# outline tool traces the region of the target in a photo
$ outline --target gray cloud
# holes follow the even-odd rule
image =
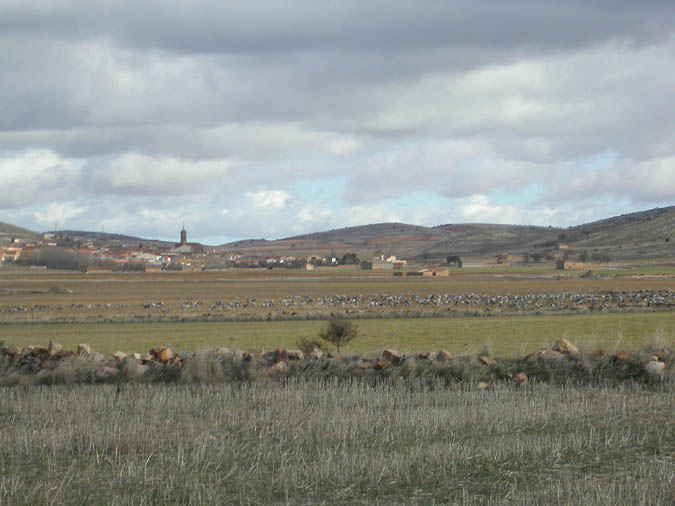
[[[50,212],[84,220],[92,214],[79,211],[107,194],[121,217],[145,209],[149,222],[163,223],[152,206],[174,219],[176,208],[196,219],[208,216],[224,200],[238,203],[249,222],[267,233],[270,213],[243,196],[278,191],[288,195],[289,231],[378,218],[450,219],[481,213],[488,218],[505,213],[529,219],[524,205],[500,208],[482,198],[494,191],[512,193],[531,184],[541,189],[541,208],[554,220],[570,202],[586,202],[592,194],[637,206],[672,203],[675,191],[669,179],[675,154],[674,94],[675,6],[672,2],[587,1],[467,1],[335,2],[269,1],[234,3],[112,0],[95,3],[65,0],[33,3],[11,1],[0,4],[0,170],[5,182],[0,188],[0,209],[45,218]],[[295,187],[337,177],[346,182],[335,203],[306,203]],[[430,207],[407,215],[388,202],[413,192],[426,192],[448,200],[447,212]],[[612,159],[603,166],[592,166],[603,155]],[[176,200],[201,196],[195,204]],[[342,219],[330,213],[343,206]],[[20,185],[17,173],[30,179]],[[609,209],[596,204],[596,214]]]

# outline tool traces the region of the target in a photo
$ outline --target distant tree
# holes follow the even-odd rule
[[[129,262],[127,263],[119,264],[115,264],[112,270],[116,272],[143,272],[145,269],[145,264],[140,262]]]
[[[359,261],[358,257],[357,257],[356,253],[347,253],[345,254],[344,254],[341,261],[342,265],[358,265]]]
[[[463,263],[460,257],[456,255],[451,255],[446,258],[447,264],[451,265],[455,265],[460,268],[462,267]]]
[[[342,317],[331,314],[327,327],[319,332],[319,337],[322,339],[331,343],[337,347],[337,352],[340,353],[341,347],[354,339],[358,336],[358,328],[354,323]]]
[[[29,257],[20,262],[27,265],[32,265],[45,266],[49,269],[57,269],[85,271],[90,262],[89,257],[73,252],[61,247],[45,247],[37,250]]]
[[[373,266],[373,263],[369,261],[365,260],[364,260],[359,263],[359,268],[363,270],[371,270]]]
[[[305,267],[307,263],[307,259],[304,257],[298,257],[291,261],[287,266],[288,268],[293,269],[298,269],[303,268]]]
[[[584,250],[580,252],[578,256],[578,260],[581,262],[586,262],[588,258],[588,252],[585,250]]]

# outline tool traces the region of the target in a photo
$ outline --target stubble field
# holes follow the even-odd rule
[[[57,387],[5,390],[0,401],[0,504],[24,505],[49,504],[169,505],[198,504],[345,504],[430,505],[434,504],[629,505],[671,505],[675,500],[675,413],[670,384],[657,387],[565,387],[540,384],[518,389],[505,385],[484,391],[464,386],[431,388],[410,382],[373,386],[358,382],[321,382],[316,380],[228,385],[165,386],[151,385]]]

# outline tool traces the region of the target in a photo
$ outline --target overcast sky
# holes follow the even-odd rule
[[[39,231],[61,228],[116,232],[152,238],[175,239],[184,221],[190,239],[215,244],[248,237],[275,238],[354,225],[390,221],[429,225],[465,222],[483,222],[569,226],[622,213],[675,204],[675,1],[535,0],[260,1],[84,0],[0,0],[0,220]]]

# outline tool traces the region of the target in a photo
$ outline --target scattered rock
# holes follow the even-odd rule
[[[313,360],[319,360],[323,358],[323,352],[320,348],[316,347],[309,353],[309,358]]]
[[[58,353],[63,350],[63,346],[62,345],[52,341],[50,341],[48,345],[48,356],[53,357]]]
[[[391,364],[391,362],[387,360],[380,360],[376,362],[375,363],[373,367],[376,370],[380,370],[388,368]]]
[[[401,356],[400,355],[396,350],[390,349],[385,349],[382,354],[382,358],[385,360],[392,362],[400,360]]]
[[[442,351],[439,351],[436,358],[441,361],[448,361],[453,359],[453,355],[449,352],[445,350],[440,350]]]
[[[663,374],[665,367],[665,363],[658,361],[649,361],[645,366],[645,370],[650,374],[655,376]]]
[[[373,362],[369,359],[361,359],[357,361],[357,365],[360,369],[365,370],[370,368]]]
[[[270,375],[279,375],[288,373],[290,369],[288,365],[284,362],[282,361],[278,361],[274,366],[270,367],[268,371]]]
[[[276,350],[274,351],[264,352],[262,356],[265,359],[269,362],[275,362],[275,363],[281,360],[281,355],[280,350]]]
[[[46,357],[48,354],[48,349],[40,346],[32,346],[34,347],[29,347],[30,351],[30,353],[34,356],[39,358]]]
[[[288,350],[284,350],[283,354],[285,355],[286,359],[291,360],[302,360],[304,359],[304,355],[302,351],[298,349],[290,349]]]
[[[3,349],[3,353],[8,356],[15,357],[21,354],[21,349],[17,347],[13,346],[9,346],[9,347]]]
[[[80,355],[89,355],[93,352],[92,351],[91,347],[87,344],[78,344],[77,349],[77,354]]]
[[[633,359],[633,355],[629,353],[625,352],[617,352],[615,356],[614,355],[615,360],[623,361],[624,360],[631,360]]]
[[[483,355],[479,355],[478,358],[479,361],[488,366],[496,364],[496,360],[493,358]]]
[[[120,351],[117,351],[112,354],[112,358],[118,361],[121,361],[127,358],[128,355],[124,352]]]
[[[544,349],[540,349],[526,357],[526,360],[532,362],[539,360],[561,360],[565,357],[562,353],[552,350]]]
[[[521,372],[520,372],[513,377],[513,381],[519,386],[523,386],[527,384],[529,380],[527,375],[525,373]]]
[[[579,353],[578,348],[567,340],[565,338],[557,340],[552,349],[557,352],[562,353]]]
[[[154,356],[152,354],[148,353],[146,354],[141,356],[140,360],[144,363],[146,363],[150,362],[154,360]]]
[[[159,361],[163,362],[167,362],[173,358],[174,357],[174,353],[171,347],[162,347],[159,351],[157,357]]]
[[[478,386],[478,389],[483,390],[487,389],[489,386],[490,385],[486,382],[479,382],[477,386]]]
[[[115,367],[111,367],[106,365],[101,365],[95,372],[95,376],[97,380],[102,381],[110,380],[116,378],[120,373],[119,369]]]

